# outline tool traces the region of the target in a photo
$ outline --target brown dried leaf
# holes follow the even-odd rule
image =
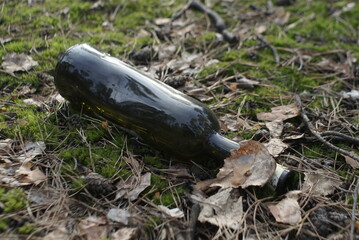
[[[228,189],[223,189],[214,195],[206,199],[201,198],[199,202],[202,208],[198,220],[201,222],[208,222],[217,226],[221,228],[226,227],[237,230],[242,228],[243,206],[242,201],[242,197],[231,194],[232,188],[226,188]]]
[[[276,204],[272,205],[269,205],[268,207],[270,211],[275,218],[277,222],[285,223],[290,224],[296,224],[302,220],[301,216],[300,207],[297,200],[298,198],[298,194],[294,194],[291,192],[287,193],[286,198],[282,200]],[[294,191],[297,192],[299,191]]]
[[[145,190],[147,187],[151,185],[151,173],[146,173],[139,178],[136,176],[132,176],[128,179],[125,181],[120,181],[116,186],[118,190],[116,194],[116,199],[123,198],[121,197],[128,199],[132,201],[136,200],[141,192]]]
[[[106,219],[104,216],[98,217],[94,216],[90,216],[85,219],[81,220],[77,227],[78,235],[79,235],[83,237],[87,240],[95,240],[102,239],[106,237],[108,233],[108,227]]]
[[[283,121],[287,119],[295,117],[300,115],[300,111],[296,105],[297,104],[291,104],[289,105],[285,105],[272,108],[271,107],[271,112],[263,113],[258,113],[257,115],[257,119],[259,120],[270,121],[279,120]]]
[[[16,172],[16,176],[20,179],[19,181],[23,183],[33,183],[36,185],[46,180],[46,177],[42,171],[37,167],[33,170],[31,170],[32,164],[29,162],[25,162]]]
[[[309,192],[314,195],[317,195],[326,196],[333,193],[335,189],[341,185],[342,181],[335,175],[331,174],[327,172],[317,171],[319,172],[305,173],[305,179],[302,189],[303,192]]]
[[[138,228],[130,228],[124,227],[126,228],[122,228],[111,234],[111,240],[133,240],[138,239],[137,235],[138,231]]]
[[[270,155],[268,151],[263,144],[255,141],[249,140],[251,141],[245,141],[240,143],[240,148],[236,150],[231,150],[231,157],[225,159],[224,167],[222,167],[217,175],[217,181],[210,186],[219,186],[222,188],[226,188],[231,187],[236,188],[240,186],[243,188],[250,186],[263,186],[270,178],[273,174],[276,168],[276,164],[274,160]]]
[[[22,71],[27,71],[38,65],[38,62],[33,60],[32,57],[29,56],[23,53],[19,54],[15,53],[10,53],[3,57],[2,69],[3,67],[4,71],[12,75],[15,73],[13,72]]]
[[[283,121],[281,120],[275,120],[273,121],[264,123],[270,132],[271,137],[274,138],[279,138],[281,136],[284,126]]]
[[[276,138],[272,138],[268,143],[264,143],[265,146],[270,154],[274,157],[278,157],[284,150],[288,148],[288,144],[284,143],[281,139]]]
[[[352,168],[357,169],[359,168],[359,162],[348,156],[344,155],[344,157],[346,161],[346,163],[350,165]],[[352,151],[351,153],[354,154],[356,154]]]

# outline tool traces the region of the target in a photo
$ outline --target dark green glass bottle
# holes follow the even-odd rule
[[[240,148],[239,144],[219,134],[220,127],[217,119],[213,112],[204,104],[159,81],[147,76],[116,58],[100,52],[87,44],[80,44],[72,47],[66,51],[60,59],[55,70],[55,84],[60,94],[74,105],[84,109],[96,112],[120,125],[132,134],[138,136],[153,147],[166,152],[178,158],[197,161],[205,159],[218,162],[218,165],[222,164],[224,159],[230,156],[230,150]]]

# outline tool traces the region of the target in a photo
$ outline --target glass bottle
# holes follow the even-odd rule
[[[131,134],[139,137],[145,142],[157,149],[164,151],[181,159],[216,161],[219,165],[231,154],[229,150],[240,148],[239,144],[223,136],[219,132],[220,128],[219,123],[215,115],[207,106],[160,81],[151,78],[143,74],[131,66],[115,58],[101,52],[86,44],[78,44],[68,49],[62,56],[58,62],[55,71],[55,84],[60,94],[74,105],[83,109],[93,111],[117,123]],[[270,183],[275,189],[281,187],[289,178],[290,172],[277,165],[277,170]]]

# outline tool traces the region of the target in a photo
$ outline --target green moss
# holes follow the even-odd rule
[[[0,219],[0,232],[2,232],[8,230],[9,226],[8,219]]]
[[[163,169],[167,167],[167,166],[162,163],[161,162],[157,157],[153,156],[145,156],[144,159],[145,164],[150,165],[159,169]]]
[[[21,234],[29,234],[35,231],[35,230],[34,226],[27,224],[26,224],[22,226],[17,229],[17,232]]]
[[[3,189],[5,188],[0,188],[0,202],[4,203],[4,207],[3,211],[6,213],[9,213],[18,211],[23,209],[26,205],[27,201],[25,197],[24,196],[24,192],[21,188],[16,188],[9,190]]]

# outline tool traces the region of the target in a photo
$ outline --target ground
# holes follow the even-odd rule
[[[205,5],[217,13],[224,20],[227,29],[238,40],[229,44],[218,31],[210,18],[202,12],[184,8],[187,1],[136,0],[105,0],[99,1],[69,0],[4,0],[0,9],[0,56],[2,63],[0,73],[0,230],[2,239],[124,239],[124,235],[131,239],[186,239],[196,223],[195,236],[200,239],[354,239],[358,231],[358,211],[355,202],[357,198],[358,169],[359,101],[358,93],[359,87],[359,4],[354,1],[312,1],[308,0],[286,1],[205,1]],[[290,195],[280,195],[265,186],[233,189],[231,196],[240,200],[243,211],[238,229],[196,220],[193,187],[199,181],[215,177],[219,170],[210,164],[176,160],[169,154],[158,151],[123,131],[116,123],[77,110],[69,103],[60,98],[54,85],[54,69],[59,58],[66,49],[77,43],[87,43],[126,62],[187,94],[200,100],[213,110],[221,121],[221,133],[236,141],[253,139],[267,145],[273,137],[286,146],[274,155],[275,161],[298,173],[291,183],[298,191]],[[272,111],[272,107],[295,106],[300,105],[315,131],[324,132],[323,138],[346,152],[339,152],[319,140],[310,130],[303,114],[282,119],[283,129],[275,138],[269,124],[272,120],[260,118],[258,114]],[[291,201],[290,209],[298,207],[299,219],[289,222],[273,213],[274,206]],[[182,211],[185,217],[166,214],[161,206]],[[212,189],[203,196],[213,196],[218,189]],[[352,138],[348,140],[334,133],[342,133]],[[171,18],[183,9],[183,13],[176,19]]]

